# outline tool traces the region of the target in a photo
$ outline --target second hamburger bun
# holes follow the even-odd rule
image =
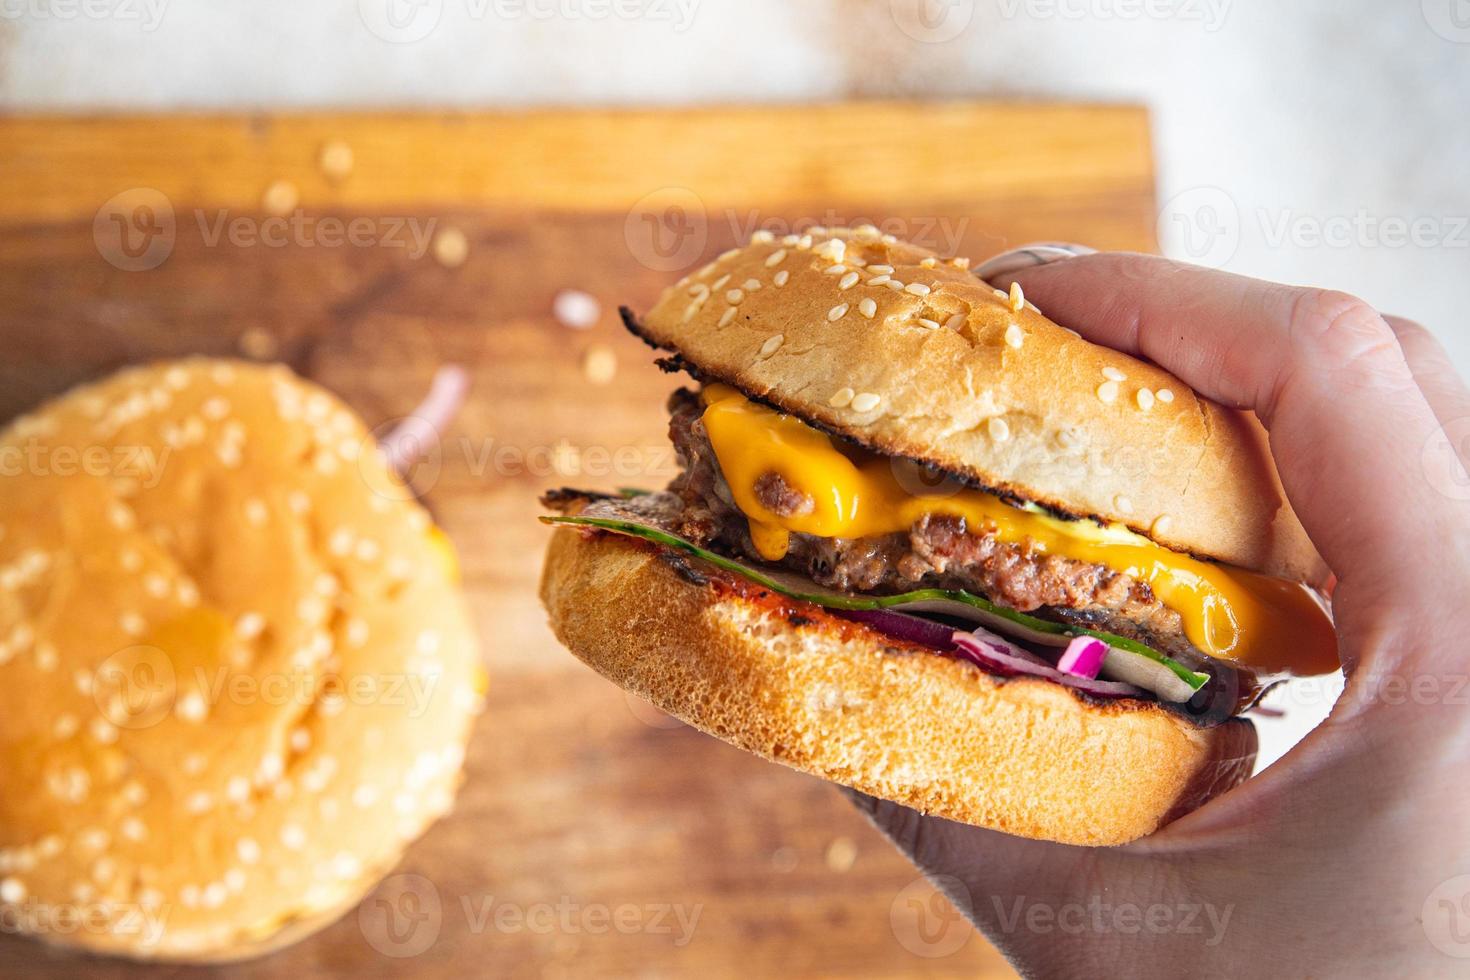
[[[18,930],[51,942],[140,959],[215,961],[258,955],[321,927],[352,906],[453,801],[470,724],[480,704],[484,677],[449,542],[386,465],[365,425],[337,397],[282,368],[193,358],[132,369],[63,396],[0,431],[0,464],[19,467],[0,478],[0,911]]]
[[[1321,580],[1326,569],[1282,492],[1263,430],[1255,417],[1199,398],[1180,380],[1152,365],[1082,339],[973,276],[966,265],[870,230],[813,229],[811,234],[778,239],[765,232],[669,289],[641,321],[625,314],[630,327],[652,344],[677,352],[683,366],[885,454],[920,459],[975,484],[1072,514],[1123,523],[1162,545],[1300,582]]]
[[[707,733],[774,761],[937,816],[1019,835],[1081,845],[1115,845],[1136,839],[1247,778],[1257,743],[1252,723],[1239,719],[1205,730],[1154,704],[1088,702],[1055,683],[1023,678],[1001,680],[958,660],[906,645],[809,604],[787,600],[749,583],[702,566],[695,570],[668,550],[619,535],[562,528],[554,533],[540,587],[554,632],[573,653],[615,683]]]

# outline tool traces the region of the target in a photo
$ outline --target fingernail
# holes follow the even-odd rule
[[[986,281],[996,281],[1013,275],[1021,270],[1040,266],[1083,255],[1095,254],[1097,250],[1081,244],[1060,242],[1044,242],[1031,244],[1004,252],[985,261],[973,270],[975,275]]]

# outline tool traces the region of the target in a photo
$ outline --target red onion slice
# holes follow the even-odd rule
[[[1013,655],[999,646],[964,632],[957,632],[952,636],[956,647],[982,668],[1008,675],[1018,675],[1039,677],[1101,697],[1145,697],[1145,692],[1129,684],[1096,680],[1068,675],[1043,662]]]
[[[459,365],[444,365],[436,371],[428,393],[419,405],[381,440],[380,445],[394,471],[401,476],[439,443],[440,433],[450,425],[463,404],[468,388],[468,374]]]

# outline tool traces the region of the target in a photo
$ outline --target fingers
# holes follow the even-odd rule
[[[1470,392],[1456,370],[1447,352],[1434,335],[1416,322],[1396,316],[1385,316],[1386,321],[1395,333],[1409,368],[1441,426],[1449,427],[1454,423],[1470,418]],[[1466,446],[1454,446],[1462,460],[1470,463]]]
[[[1464,518],[1424,476],[1420,455],[1440,425],[1417,383],[1391,326],[1369,306],[1345,294],[1277,285],[1145,256],[1101,253],[1017,272],[1013,277],[1048,316],[1097,342],[1141,356],[1170,370],[1197,391],[1224,404],[1254,410],[1270,430],[1273,454],[1292,505],[1346,590],[1356,578],[1405,600],[1432,595],[1433,580],[1444,573],[1425,558],[1436,553]]]

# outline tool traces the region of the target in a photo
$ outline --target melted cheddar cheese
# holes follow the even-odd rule
[[[860,538],[905,531],[928,514],[961,517],[969,528],[985,528],[1002,541],[1106,567],[1147,583],[1159,600],[1180,615],[1187,638],[1203,653],[1263,670],[1313,674],[1337,669],[1336,636],[1328,616],[1302,585],[1196,559],[1164,548],[1122,525],[1063,519],[1011,505],[990,493],[951,485],[928,491],[918,479],[900,480],[897,470],[904,461],[842,449],[832,438],[798,420],[749,401],[728,385],[710,385],[704,392],[703,422],[734,501],[748,519],[753,543],[765,559],[778,562],[787,552],[791,532],[827,538]],[[762,504],[754,487],[762,476],[777,473],[789,487],[812,498],[812,506],[797,514],[777,515]]]

